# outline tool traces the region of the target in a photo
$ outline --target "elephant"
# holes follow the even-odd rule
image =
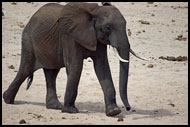
[[[121,111],[116,102],[116,93],[113,82],[108,61],[107,52],[107,45],[111,45],[120,61],[119,91],[123,103],[127,111],[131,109],[131,107],[128,101],[127,90],[129,67],[129,52],[138,57],[131,48],[126,32],[126,20],[118,9],[114,6],[110,4],[106,4],[106,6],[101,6],[96,3],[75,3],[71,2],[65,5],[61,5],[57,3],[49,3],[44,5],[32,16],[22,32],[22,42],[20,66],[16,76],[3,95],[4,102],[8,104],[14,104],[15,97],[22,83],[28,78],[27,89],[29,88],[32,83],[33,77],[33,73],[42,67],[45,75],[47,91],[46,96],[46,109],[59,109],[63,112],[70,113],[78,113],[79,111],[75,105],[75,101],[77,96],[79,82],[83,66],[83,60],[89,57],[93,60],[94,69],[104,94],[105,108],[105,112],[107,116],[115,116],[121,113]],[[61,68],[66,67],[67,81],[63,106],[58,99],[56,92],[56,78]]]

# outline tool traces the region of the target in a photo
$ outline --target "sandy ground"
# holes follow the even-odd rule
[[[142,61],[131,55],[128,90],[129,100],[132,107],[132,111],[126,112],[119,96],[119,62],[111,49],[108,50],[109,60],[112,75],[116,90],[116,97],[118,106],[122,109],[122,113],[115,117],[107,117],[104,111],[105,109],[103,93],[93,69],[92,61],[88,59],[84,61],[84,66],[79,85],[79,92],[76,101],[76,105],[80,111],[80,113],[74,114],[63,113],[59,110],[50,110],[46,109],[45,104],[46,89],[44,73],[42,69],[35,72],[33,83],[30,89],[26,92],[26,80],[22,85],[16,97],[14,105],[5,104],[2,98],[2,124],[18,124],[23,119],[28,124],[70,124],[74,125],[79,124],[88,124],[92,125],[97,124],[121,124],[125,125],[132,124],[188,124],[188,61],[171,61],[159,59],[160,55],[165,57],[170,56],[188,56],[188,3],[155,3],[151,4],[146,2],[144,3],[123,3],[117,2],[113,3],[121,12],[127,21],[127,31],[130,31],[129,36],[130,43],[133,49],[140,55],[152,59],[149,61]],[[14,4],[10,3],[2,3],[2,8],[5,14],[2,18],[2,92],[4,92],[15,77],[19,67],[21,50],[21,35],[23,28],[31,17],[40,7],[47,3],[18,3]],[[63,104],[67,77],[64,68],[60,72],[57,79],[57,93],[60,100]],[[14,69],[7,68],[13,64]],[[153,65],[153,67],[148,67],[149,63]],[[118,121],[119,118],[123,118],[123,121]]]

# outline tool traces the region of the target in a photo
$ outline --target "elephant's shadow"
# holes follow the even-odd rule
[[[89,113],[89,112],[92,113],[97,113],[97,112],[101,113],[105,113],[105,104],[100,102],[92,102],[86,101],[88,102],[76,102],[76,106],[79,108],[80,112]]]
[[[127,115],[137,114],[137,116],[134,116],[133,119],[134,120],[150,118],[157,119],[168,116],[173,116],[177,114],[173,113],[166,109],[143,109],[133,108],[129,111],[125,112],[127,111],[123,108],[121,108],[122,112],[122,113],[115,117],[121,117],[125,118],[126,114]],[[105,113],[105,104],[100,102],[92,102],[86,101],[88,102],[76,102],[76,107],[79,109],[80,113]],[[18,105],[25,104],[29,104],[38,106],[42,106],[45,107],[46,105],[45,103],[37,102],[31,102],[19,101],[15,101],[15,104]],[[143,116],[138,116],[140,115],[142,115]]]
[[[132,110],[126,113],[126,111],[124,115],[138,114],[139,115],[134,117],[133,116],[133,120],[145,119],[148,118],[156,119],[160,120],[158,119],[160,118],[168,116],[172,117],[173,116],[177,114],[173,113],[166,109],[156,109],[146,110],[148,109],[144,110],[145,109],[132,108]],[[140,115],[141,115],[143,116],[138,116]]]
[[[102,103],[100,102],[76,102],[76,104],[75,104],[77,108],[78,108],[81,113],[89,113],[87,112],[95,113],[99,112],[104,113],[105,111],[105,107],[103,106],[106,106]],[[42,102],[38,102],[24,101],[16,100],[14,104],[17,105],[21,105],[25,104],[39,106],[46,107],[46,104]]]

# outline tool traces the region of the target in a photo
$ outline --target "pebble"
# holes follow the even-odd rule
[[[23,119],[22,118],[19,122],[19,124],[26,124],[26,121]]]
[[[9,69],[14,69],[16,68],[12,65],[8,66]]]
[[[146,67],[150,68],[153,68],[153,64],[150,64]]]
[[[147,21],[141,20],[137,21],[142,23],[140,24],[144,24],[148,25],[151,24]]]
[[[136,112],[137,111],[133,109],[132,112]]]
[[[177,39],[176,37],[175,40],[182,41],[186,41],[187,38],[185,37],[182,36],[184,35],[178,35]]]
[[[172,22],[175,22],[175,20],[172,20]]]
[[[62,119],[66,119],[66,117],[62,117]]]
[[[132,36],[130,35],[132,34],[130,29],[128,29],[128,36]]]
[[[176,106],[172,103],[171,103],[167,105],[172,105],[170,106],[174,107]]]
[[[123,118],[118,118],[117,122],[118,120],[118,122],[123,121],[124,121]]]
[[[18,4],[15,2],[10,3],[13,5],[14,5]]]
[[[163,57],[165,56],[160,56],[159,59],[161,59],[171,61],[187,61],[187,56],[180,56],[176,57],[172,56]]]

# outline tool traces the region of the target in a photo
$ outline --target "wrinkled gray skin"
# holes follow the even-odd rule
[[[45,74],[47,90],[46,101],[46,107],[49,109],[62,109],[62,112],[75,113],[79,112],[75,105],[75,100],[77,96],[77,91],[83,65],[83,60],[90,56],[93,61],[95,72],[103,90],[107,116],[114,116],[120,113],[121,111],[117,105],[115,96],[116,94],[111,75],[107,55],[107,45],[110,45],[116,48],[123,59],[129,60],[129,54],[130,46],[126,32],[126,21],[118,9],[113,6],[98,6],[98,4],[90,3],[70,3],[64,6],[59,4],[51,3],[52,4],[47,4],[40,8],[32,17],[22,33],[22,52],[20,66],[19,70],[15,78],[3,95],[4,101],[8,104],[13,104],[17,93],[21,85],[26,78],[29,77],[29,87],[33,78],[33,72],[41,68],[43,68]],[[119,86],[121,98],[127,110],[130,110],[130,106],[127,97],[127,85],[128,79],[129,63],[120,62],[120,71]],[[66,67],[66,72],[68,76],[65,97],[63,106],[59,101],[56,94],[56,77],[61,67]]]

